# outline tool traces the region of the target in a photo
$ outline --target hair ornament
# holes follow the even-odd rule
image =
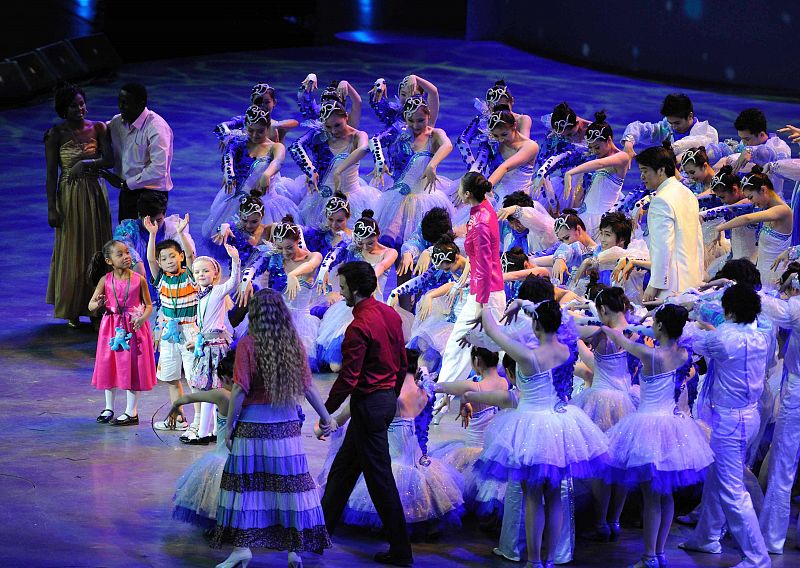
[[[752,175],[747,175],[742,177],[741,182],[742,189],[746,186],[748,186],[757,187],[755,182],[753,181],[756,176],[754,175],[756,174],[750,174]]]
[[[252,101],[258,98],[262,98],[271,88],[269,84],[265,83],[258,83],[254,85],[251,91],[251,101]]]
[[[717,186],[721,186],[725,189],[727,187],[723,180],[723,174],[717,174],[713,176],[713,177],[710,184],[710,189],[713,189],[712,190]]]
[[[404,119],[408,120],[415,112],[421,108],[428,109],[428,106],[424,98],[420,95],[415,95],[406,100],[403,110],[403,115]]]
[[[242,219],[255,214],[263,215],[264,211],[264,206],[263,202],[252,199],[247,196],[243,196],[240,200],[240,204],[239,215]]]
[[[567,228],[565,229],[570,229],[568,222],[568,216],[569,215],[565,214],[558,217],[554,220],[554,224],[553,228],[555,233],[562,229]]]
[[[696,149],[688,149],[683,155],[681,159],[681,167],[683,167],[690,162],[695,163],[696,158],[700,151]]]
[[[350,207],[349,202],[345,199],[339,197],[333,196],[326,202],[325,209],[326,216],[330,216],[338,211],[343,210],[350,214]]]
[[[567,129],[571,127],[576,125],[576,123],[571,121],[567,118],[560,120],[555,122],[552,126],[554,132],[559,135],[563,135]]]
[[[245,124],[248,126],[254,125],[260,122],[269,122],[270,116],[268,112],[256,105],[252,105],[247,109],[245,117]]]
[[[345,108],[343,106],[340,102],[329,100],[321,104],[319,114],[319,118],[323,122],[332,116],[336,110],[340,110],[346,112]]]
[[[280,222],[275,225],[273,229],[272,236],[272,240],[276,242],[280,242],[290,234],[296,232],[296,228],[292,223],[284,222]]]
[[[372,220],[366,221],[360,218],[356,223],[353,230],[353,236],[355,240],[361,242],[373,236],[377,236],[377,224]]]
[[[454,250],[444,251],[434,248],[431,257],[431,261],[434,268],[438,270],[443,263],[452,263],[456,261],[456,253]]]
[[[194,263],[203,261],[212,263],[215,268],[217,274],[221,274],[221,267],[218,261],[212,257],[203,255],[202,255],[195,258]]]
[[[501,110],[497,112],[494,112],[489,116],[487,124],[488,130],[492,130],[500,124],[503,123]]]
[[[498,102],[503,96],[510,97],[508,87],[504,85],[495,85],[487,90],[486,96],[485,98],[488,105],[492,106]]]
[[[588,129],[586,136],[586,142],[591,143],[603,140],[606,140],[610,137],[605,133],[608,126],[604,126],[598,129]]]

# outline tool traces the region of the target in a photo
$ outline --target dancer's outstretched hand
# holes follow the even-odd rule
[[[796,143],[800,144],[800,128],[792,125],[787,124],[786,126],[777,130],[777,132],[789,135],[788,136],[790,141]]]

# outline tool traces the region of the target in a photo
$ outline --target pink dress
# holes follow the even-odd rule
[[[142,279],[138,274],[131,272],[131,278],[122,280],[114,278],[113,273],[106,274],[104,292],[106,300],[105,311],[100,325],[95,366],[91,384],[98,389],[108,389],[117,388],[136,391],[149,391],[156,385],[156,369],[151,331],[148,321],[138,331],[133,332],[132,319],[142,313],[145,307],[140,298],[140,287]],[[113,351],[110,343],[116,339],[118,343],[127,343],[129,350],[120,345]]]

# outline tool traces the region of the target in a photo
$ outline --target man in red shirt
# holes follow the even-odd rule
[[[353,320],[346,330],[342,346],[342,367],[324,405],[332,414],[350,396],[351,421],[341,447],[332,464],[322,502],[328,532],[332,535],[359,477],[363,473],[369,493],[389,540],[389,551],[374,555],[377,563],[411,567],[413,560],[403,509],[392,472],[387,430],[396,413],[397,397],[404,381],[407,365],[401,319],[394,309],[378,301],[372,296],[378,284],[373,267],[367,261],[348,262],[339,268],[340,289],[347,305],[353,307]]]

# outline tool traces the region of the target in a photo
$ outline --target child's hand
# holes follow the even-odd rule
[[[183,217],[178,225],[177,230],[179,234],[184,232],[188,226],[189,224],[189,214],[187,213],[184,218]]]
[[[195,345],[195,343],[193,342],[188,342],[184,345],[188,352],[189,351],[194,351]]]
[[[226,243],[224,244],[226,251],[231,259],[235,262],[239,260],[239,252],[237,248],[232,245]]]
[[[180,411],[181,406],[176,403],[173,404],[173,405],[166,420],[166,424],[168,428],[174,430],[176,427],[177,418],[181,413],[181,409]]]
[[[148,318],[144,317],[144,315],[141,316],[132,320],[132,325],[134,333],[135,332],[139,330],[148,320]]]
[[[105,306],[106,301],[106,297],[104,294],[100,294],[96,299],[95,301],[99,309]]]
[[[143,220],[143,224],[145,228],[150,234],[154,236],[158,231],[158,225],[154,222],[150,216],[146,216]]]

